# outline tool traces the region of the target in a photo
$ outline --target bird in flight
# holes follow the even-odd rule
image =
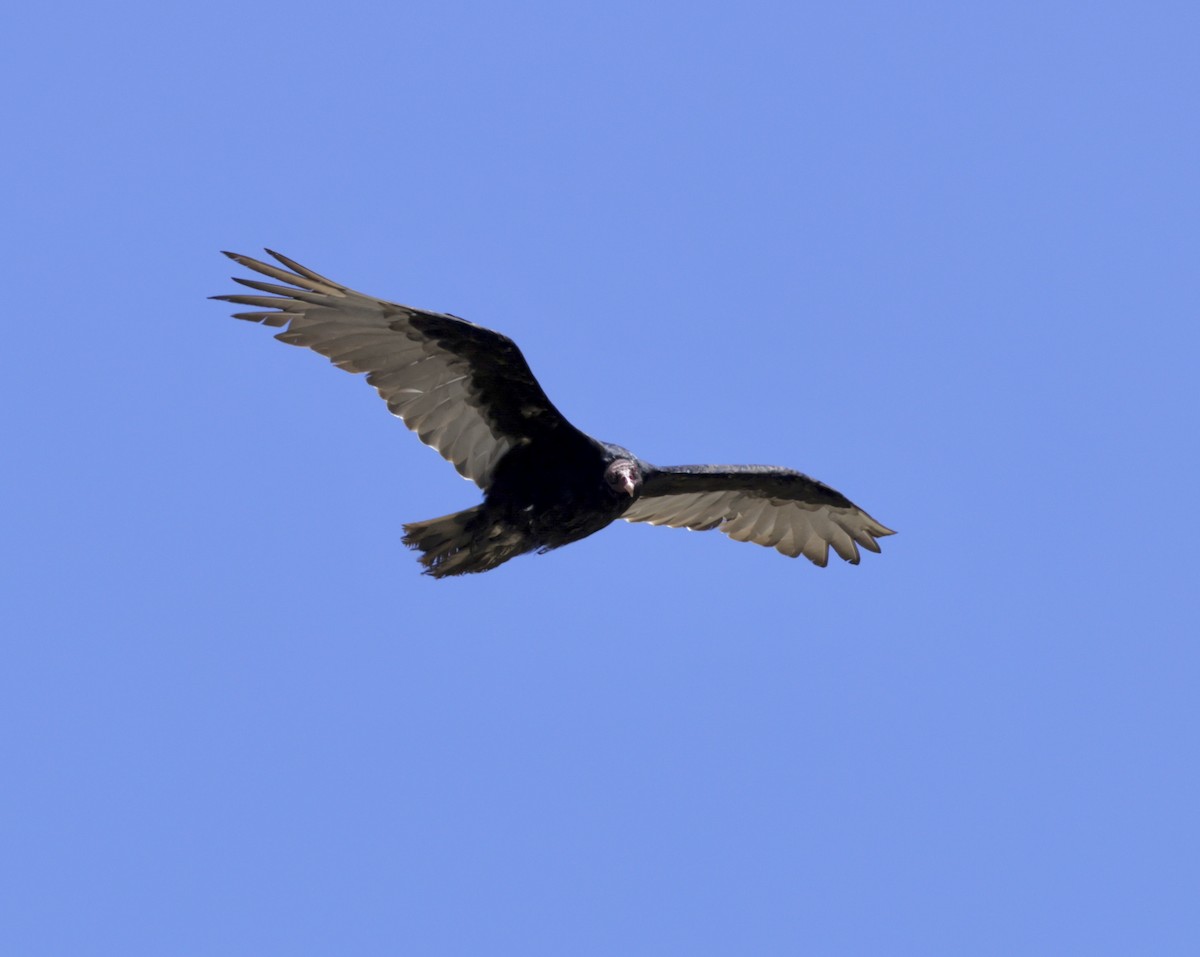
[[[275,337],[284,343],[311,348],[348,372],[364,373],[392,413],[483,491],[483,503],[446,516],[405,525],[404,544],[419,551],[424,572],[437,578],[488,571],[519,555],[534,551],[542,553],[590,536],[617,519],[698,530],[718,529],[737,541],[753,542],[825,567],[830,547],[846,562],[859,563],[859,547],[880,552],[876,539],[893,533],[836,490],[801,473],[774,466],[653,466],[620,446],[596,440],[574,427],[549,400],[517,346],[509,337],[452,315],[412,308],[358,293],[269,249],[279,266],[234,253],[224,254],[249,270],[287,285],[235,276],[235,281],[259,294],[232,294],[212,297],[256,310],[233,313],[234,317],[284,329]]]

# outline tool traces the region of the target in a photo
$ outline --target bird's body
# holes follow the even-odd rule
[[[615,453],[596,443],[596,447],[552,447],[533,444],[514,447],[499,461],[482,506],[438,519],[405,525],[405,543],[423,552],[423,560],[432,573],[439,576],[488,570],[515,556],[532,551],[547,551],[583,539],[612,523],[629,507],[629,496],[610,487],[602,478]]]
[[[484,503],[456,514],[406,525],[404,543],[421,551],[426,573],[439,577],[489,570],[517,555],[557,548],[593,534],[619,518],[703,530],[719,528],[735,539],[769,545],[792,557],[803,555],[824,566],[830,545],[846,561],[859,562],[858,545],[879,552],[875,539],[892,533],[836,491],[800,473],[772,466],[652,466],[619,446],[597,441],[572,426],[547,398],[515,344],[505,336],[454,316],[415,309],[356,293],[272,252],[288,270],[236,254],[225,254],[253,271],[290,284],[286,287],[247,278],[235,281],[271,296],[236,294],[213,298],[273,310],[234,314],[240,318],[288,328],[276,338],[320,352],[346,371],[363,372],[398,417],[484,491]]]
[[[537,547],[550,549],[571,543],[602,529],[620,516],[629,504],[629,497],[604,481],[603,476],[607,466],[623,455],[632,460],[628,451],[590,442],[540,447],[538,443],[516,446],[499,462],[484,501],[513,522],[522,524]]]

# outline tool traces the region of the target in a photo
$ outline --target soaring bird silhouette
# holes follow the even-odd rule
[[[235,277],[235,282],[267,295],[233,294],[213,298],[263,311],[233,313],[234,317],[284,329],[276,339],[319,352],[345,371],[364,374],[395,415],[484,492],[482,504],[443,517],[405,525],[404,544],[420,551],[425,574],[440,577],[487,571],[516,556],[536,550],[542,553],[589,536],[617,519],[698,530],[719,529],[735,540],[754,542],[825,567],[830,546],[844,561],[859,563],[859,546],[879,553],[877,538],[894,534],[837,491],[801,473],[772,466],[652,466],[622,447],[594,439],[573,427],[548,399],[516,345],[508,337],[455,316],[416,309],[361,294],[326,278],[280,254],[267,250],[284,268],[232,253],[224,254],[246,268],[287,285]]]

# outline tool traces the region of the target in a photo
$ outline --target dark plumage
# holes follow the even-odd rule
[[[597,441],[572,426],[548,399],[516,345],[507,337],[452,315],[428,312],[359,294],[269,250],[286,269],[232,253],[225,254],[243,266],[286,285],[234,277],[236,282],[266,295],[235,294],[212,297],[256,309],[234,317],[286,329],[275,337],[286,343],[311,348],[347,371],[365,374],[396,416],[484,491],[484,503],[461,512],[405,526],[404,544],[419,550],[426,573],[437,577],[487,571],[518,555],[560,547],[597,532],[618,518],[702,530],[718,528],[736,540],[755,542],[824,567],[830,546],[847,562],[859,563],[858,545],[878,553],[877,539],[892,533],[835,490],[798,472],[770,466],[651,466],[619,446]]]

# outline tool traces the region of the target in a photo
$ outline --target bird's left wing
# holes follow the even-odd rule
[[[513,447],[547,435],[585,439],[551,404],[515,343],[508,337],[454,316],[420,310],[361,294],[326,278],[280,254],[267,250],[286,269],[231,252],[225,254],[241,265],[289,286],[235,277],[236,282],[267,295],[221,295],[212,298],[268,311],[240,312],[235,317],[286,329],[275,337],[288,344],[307,347],[329,358],[340,369],[364,374],[394,414],[468,478],[485,489],[497,462]]]
[[[837,491],[801,473],[781,468],[765,466],[682,466],[665,468],[645,467],[641,495],[622,516],[627,521],[703,530],[718,529],[735,540],[753,542],[773,548],[793,558],[802,555],[823,568],[827,564],[830,545],[842,559],[856,565],[860,561],[859,545],[873,552],[881,551],[876,539],[893,533]]]

